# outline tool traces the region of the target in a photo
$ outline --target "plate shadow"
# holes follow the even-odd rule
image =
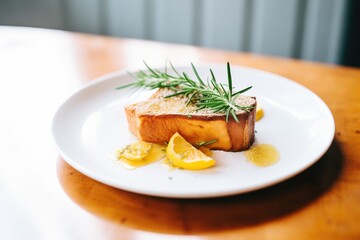
[[[335,139],[330,148],[321,159],[308,169],[292,178],[270,187],[247,193],[226,197],[199,199],[179,199],[155,197],[128,192],[105,185],[82,174],[73,168],[62,159],[58,159],[57,170],[59,181],[66,194],[81,207],[96,215],[116,223],[141,230],[166,233],[183,234],[213,232],[239,228],[262,223],[287,215],[304,207],[328,191],[341,174],[343,167],[343,158],[339,144]]]

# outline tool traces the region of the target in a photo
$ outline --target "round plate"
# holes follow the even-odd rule
[[[213,156],[217,163],[215,167],[209,169],[196,171],[182,170],[172,170],[166,167],[163,163],[159,162],[132,170],[125,169],[115,159],[115,150],[138,140],[129,132],[124,110],[125,105],[148,98],[152,92],[148,91],[115,90],[116,87],[135,80],[125,72],[118,72],[107,75],[96,80],[85,86],[65,101],[56,112],[53,120],[52,131],[56,146],[61,155],[69,164],[82,173],[105,184],[128,191],[155,196],[183,198],[197,198],[223,196],[247,192],[269,186],[289,178],[309,167],[321,157],[328,149],[333,139],[335,130],[333,116],[324,102],[308,89],[292,81],[277,75],[253,69],[235,66],[231,66],[233,85],[237,91],[248,86],[254,87],[245,94],[255,96],[265,111],[264,117],[255,124],[256,135],[255,145],[264,143],[273,145],[280,152],[280,160],[274,165],[267,167],[259,167],[246,160],[243,152],[231,152],[215,151]],[[209,67],[213,70],[218,81],[226,83],[227,79],[226,65],[209,64],[197,66],[199,74],[205,79],[209,75]],[[177,71],[183,71],[193,76],[191,67],[177,67]]]

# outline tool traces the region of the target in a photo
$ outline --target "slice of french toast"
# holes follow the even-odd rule
[[[241,151],[249,148],[254,140],[254,130],[256,106],[256,98],[247,96],[240,95],[236,100],[237,104],[243,106],[251,106],[252,108],[248,111],[240,110],[236,112],[238,123],[233,117],[229,117],[228,122],[224,113],[214,113],[208,109],[196,110],[199,108],[193,104],[186,104],[188,99],[186,97],[178,96],[167,98],[164,97],[174,93],[168,89],[160,89],[154,94],[148,100],[125,106],[126,115],[130,130],[136,137],[143,141],[162,144],[169,141],[172,135],[177,132],[185,138],[189,142],[194,145],[204,142],[216,141],[214,143],[207,145],[208,148],[217,150],[232,151]]]

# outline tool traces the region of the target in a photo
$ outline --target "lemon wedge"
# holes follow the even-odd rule
[[[142,161],[149,153],[153,144],[142,141],[140,141],[132,144],[130,144],[128,145],[118,153],[119,157],[123,157],[131,161]]]
[[[263,118],[264,114],[264,111],[262,107],[258,104],[257,103],[256,112],[256,121],[258,121]]]
[[[199,149],[199,150],[209,157],[211,157],[213,153],[212,152],[209,148],[202,146],[201,146],[197,148]]]
[[[215,164],[215,160],[210,157],[206,155],[201,151],[194,147],[182,137],[179,133],[175,133],[171,138],[169,142],[166,150],[167,156],[169,160],[174,166],[185,169],[194,170],[198,170],[208,168]]]

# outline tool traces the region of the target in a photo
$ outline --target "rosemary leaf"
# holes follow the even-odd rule
[[[208,78],[206,83],[202,80],[196,68],[192,62],[191,66],[196,78],[196,80],[191,79],[185,71],[181,74],[177,71],[170,61],[169,62],[171,68],[175,75],[172,75],[167,72],[167,63],[165,67],[165,72],[149,67],[145,61],[144,61],[147,71],[140,70],[137,73],[129,74],[137,80],[135,82],[117,87],[118,90],[130,87],[154,89],[168,88],[175,92],[165,97],[168,98],[178,96],[185,96],[187,99],[186,105],[192,103],[197,107],[197,111],[208,108],[210,110],[214,113],[224,113],[226,121],[228,122],[231,116],[235,121],[239,121],[235,113],[240,110],[245,111],[249,111],[254,107],[248,106],[240,106],[235,103],[238,96],[252,88],[252,86],[247,87],[237,92],[233,93],[233,89],[231,71],[229,62],[227,62],[227,84],[218,83],[212,70],[210,68],[210,78]]]
[[[205,146],[209,145],[218,141],[217,139],[214,139],[209,141],[205,142],[207,141],[202,141],[195,144],[197,146],[195,147]]]
[[[191,65],[196,77],[200,83],[200,84],[204,86],[205,85],[201,78],[200,77],[194,65],[193,64],[192,62]]]

